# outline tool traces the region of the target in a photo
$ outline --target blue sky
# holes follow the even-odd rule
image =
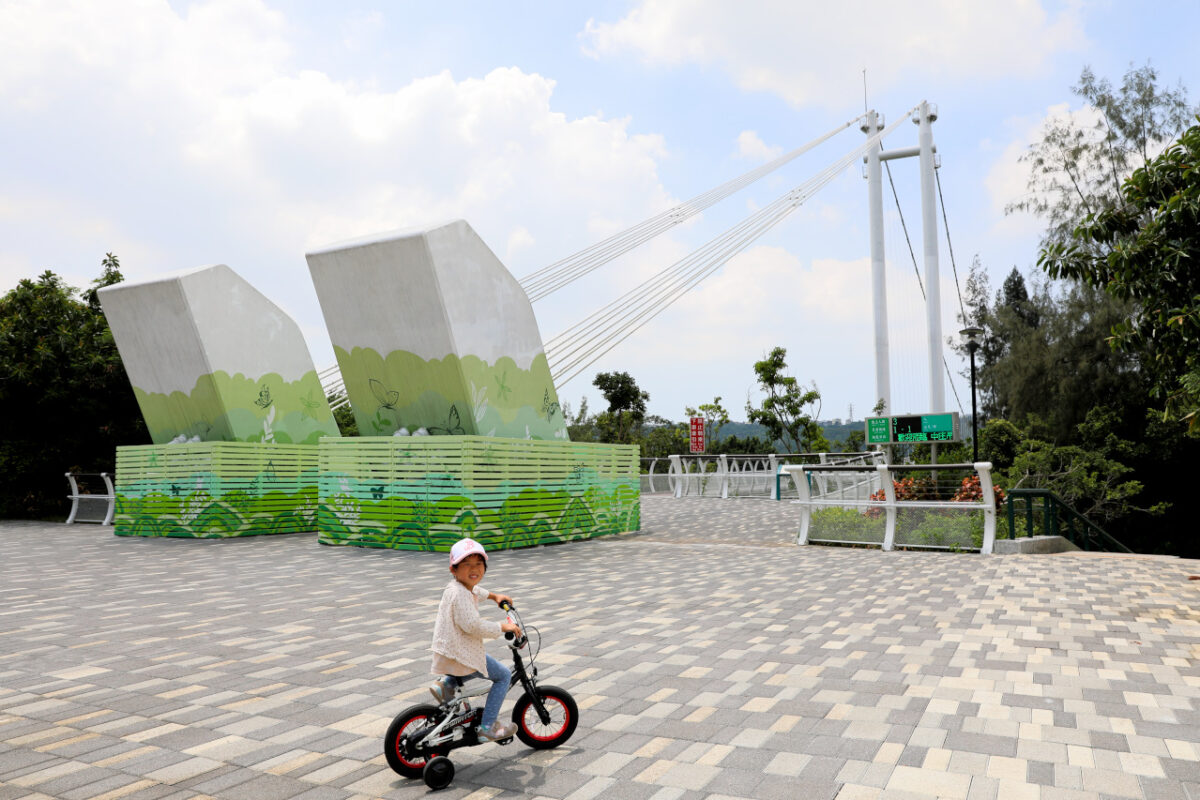
[[[1195,2],[816,3],[655,0],[598,3],[160,2],[153,0],[41,3],[0,1],[0,144],[7,156],[0,180],[0,291],[49,267],[81,287],[97,275],[104,252],[116,252],[129,281],[214,262],[230,265],[300,322],[319,367],[333,359],[303,253],[334,241],[459,217],[467,219],[518,277],[689,198],[855,117],[863,108],[862,70],[866,68],[869,101],[890,120],[925,98],[940,108],[934,132],[959,278],[977,255],[997,286],[1011,268],[1034,269],[1039,221],[1002,212],[1024,189],[1024,170],[1015,160],[1050,116],[1087,113],[1070,91],[1084,65],[1116,82],[1129,67],[1151,63],[1166,84],[1185,83],[1193,103],[1200,99],[1200,61],[1193,50],[1200,9]],[[855,167],[696,290],[595,364],[589,372],[626,369],[651,394],[650,411],[673,418],[719,394],[737,420],[754,388],[752,364],[777,344],[786,347],[792,374],[823,392],[822,418],[860,416],[874,403],[865,182]],[[853,128],[772,176],[535,307],[544,340],[687,253],[858,145],[862,135]],[[885,185],[894,407],[898,411],[927,411],[923,313],[896,208]],[[922,252],[916,162],[893,162],[893,173],[918,260]],[[953,275],[945,239],[940,241],[944,334],[958,331]],[[582,395],[598,407],[599,393],[582,376],[559,391],[576,408]],[[916,126],[903,126],[885,147],[915,145]],[[966,381],[955,374],[954,387],[967,409]]]

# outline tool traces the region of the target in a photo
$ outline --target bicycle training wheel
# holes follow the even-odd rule
[[[384,737],[384,754],[390,769],[407,778],[414,779],[423,777],[423,770],[428,760],[440,755],[445,755],[443,751],[426,751],[419,755],[407,747],[406,737],[412,736],[430,724],[439,709],[432,705],[417,705],[407,709],[394,718]]]

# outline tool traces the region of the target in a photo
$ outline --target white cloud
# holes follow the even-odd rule
[[[1007,126],[1013,133],[1004,145],[991,145],[998,152],[983,181],[989,197],[994,223],[993,232],[1015,235],[1040,235],[1044,230],[1044,223],[1031,214],[1020,212],[1005,216],[1005,207],[1028,196],[1029,165],[1020,162],[1020,157],[1029,151],[1030,146],[1042,139],[1046,130],[1055,125],[1069,124],[1084,130],[1091,130],[1099,120],[1099,112],[1088,105],[1073,111],[1067,102],[1048,107],[1043,116],[1035,119],[1025,118],[1008,120]]]
[[[511,263],[514,254],[535,244],[535,239],[525,226],[518,226],[511,231],[508,237],[507,241],[505,261]]]
[[[964,3],[959,0],[918,0],[906,3],[860,0],[838,3],[810,3],[781,0],[735,3],[718,0],[643,0],[617,22],[589,21],[583,35],[586,52],[598,57],[630,52],[651,63],[678,65],[686,63],[714,64],[728,72],[742,89],[775,93],[797,107],[814,103],[844,109],[848,99],[862,95],[861,70],[865,68],[874,91],[935,76],[947,76],[961,80],[1040,74],[1059,52],[1080,47],[1083,39],[1077,4],[1071,3],[1055,16],[1045,10],[1039,0],[1019,0],[1003,3]]]
[[[783,153],[782,147],[766,145],[754,130],[745,130],[740,133],[737,140],[737,146],[736,157],[761,161],[767,161],[777,157]]]
[[[384,28],[384,15],[377,11],[372,11],[353,16],[344,22],[341,30],[343,43],[348,50],[355,51],[364,50],[377,44]]]
[[[595,240],[597,228],[622,229],[674,204],[656,175],[667,148],[660,136],[634,133],[631,119],[569,118],[553,108],[554,80],[513,67],[459,80],[447,71],[420,77],[388,92],[305,68],[286,17],[256,0],[211,0],[176,13],[164,0],[113,0],[104,4],[12,2],[0,6],[0,125],[14,144],[0,195],[0,291],[49,266],[79,286],[96,275],[104,251],[117,251],[128,279],[209,263],[227,263],[294,316],[308,332],[323,327],[302,255],[306,249],[355,236],[461,217],[468,220],[520,276]],[[377,20],[356,18],[348,28],[366,35]],[[319,361],[330,353],[326,342],[310,342]]]

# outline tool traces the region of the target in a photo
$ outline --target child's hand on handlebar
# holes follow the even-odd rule
[[[489,599],[494,600],[499,607],[503,608],[506,603],[510,606],[514,605],[512,598],[504,594],[492,593]]]
[[[521,628],[515,623],[510,621],[506,621],[500,624],[503,632],[512,633],[518,637],[521,637]]]

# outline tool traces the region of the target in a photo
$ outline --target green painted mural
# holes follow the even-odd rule
[[[508,549],[634,531],[641,527],[637,448],[630,446],[563,442],[525,441],[487,437],[458,436],[430,438],[369,437],[323,441],[320,446],[319,541],[325,544],[424,550],[445,550],[462,537],[471,536],[489,548]]]
[[[313,532],[317,529],[318,453],[316,446],[233,442],[118,447],[117,456],[116,504],[114,522],[116,536],[164,536],[194,538],[224,538],[281,533]]]
[[[199,437],[200,441],[233,441],[315,445],[321,437],[340,435],[316,372],[311,370],[296,381],[287,381],[275,372],[253,379],[239,373],[232,376],[220,370],[199,377],[189,394],[178,391],[167,394],[147,392],[135,386],[134,391],[154,443],[165,444],[180,436],[187,438]]]
[[[536,356],[528,369],[522,369],[510,358],[499,358],[494,365],[472,356],[426,360],[408,351],[396,350],[384,357],[370,348],[355,347],[350,351],[334,347],[338,363],[361,435],[391,435],[402,427],[413,433],[422,427],[434,435],[478,435],[540,440],[567,441],[566,425],[544,354]]]

